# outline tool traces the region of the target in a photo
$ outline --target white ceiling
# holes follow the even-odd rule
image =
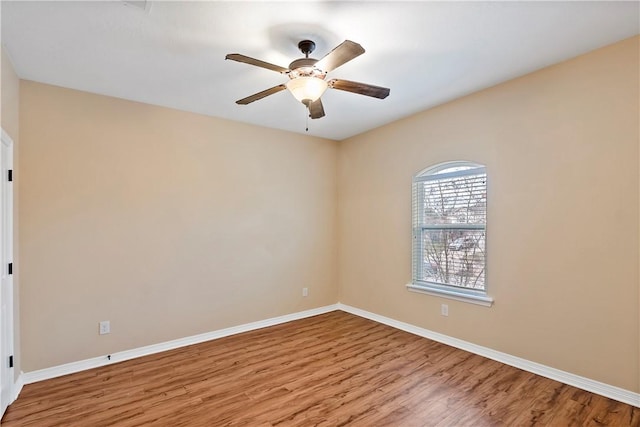
[[[640,33],[640,3],[603,1],[579,2],[337,2],[243,2],[148,2],[146,10],[119,2],[23,2],[1,1],[2,41],[20,78],[305,134],[306,109],[285,91],[244,106],[234,104],[236,100],[286,81],[287,77],[272,71],[223,59],[227,53],[240,53],[286,67],[293,59],[301,57],[296,42],[309,37],[318,45],[312,57],[320,58],[345,39],[359,42],[367,52],[330,73],[328,77],[346,79],[392,88],[389,98],[382,100],[331,89],[322,96],[326,117],[310,121],[308,134],[340,140],[434,106]]]

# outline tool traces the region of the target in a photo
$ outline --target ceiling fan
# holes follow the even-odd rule
[[[365,52],[361,45],[347,39],[319,60],[308,57],[316,48],[315,42],[308,40],[298,42],[298,47],[305,57],[297,59],[290,63],[289,69],[240,54],[229,54],[224,58],[272,70],[286,75],[290,78],[286,83],[278,85],[236,101],[237,104],[245,105],[281,91],[287,89],[292,93],[294,97],[308,108],[310,117],[315,120],[326,115],[320,98],[327,88],[331,88],[382,99],[387,98],[391,89],[352,81],[337,79],[325,80],[328,73]]]

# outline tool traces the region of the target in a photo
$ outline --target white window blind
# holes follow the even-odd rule
[[[486,171],[483,166],[464,162],[457,162],[438,166],[416,176],[413,183],[413,255],[414,275],[413,284],[419,286],[451,288],[472,293],[485,294],[486,236],[486,212],[487,200]]]

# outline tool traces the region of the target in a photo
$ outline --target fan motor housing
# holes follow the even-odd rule
[[[323,79],[326,77],[326,73],[319,69],[315,67],[315,63],[319,60],[311,58],[301,58],[296,60],[295,60],[289,65],[289,69],[291,70],[288,74],[291,79],[302,77],[315,77]]]

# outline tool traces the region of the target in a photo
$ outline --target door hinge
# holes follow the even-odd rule
[[[9,263],[8,266],[8,274],[11,275],[13,274],[13,268],[12,263]]]
[[[9,368],[13,368],[14,366],[13,355],[9,356]]]
[[[11,182],[13,181],[13,175],[12,170],[8,170],[8,181]]]

